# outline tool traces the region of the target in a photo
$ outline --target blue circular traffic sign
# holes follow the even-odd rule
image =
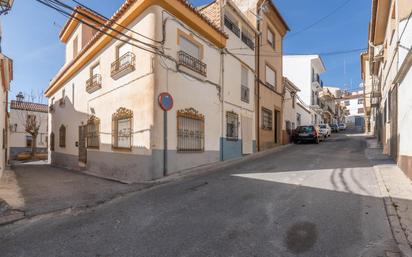
[[[168,93],[166,92],[162,92],[164,93],[159,94],[159,98],[158,99],[160,107],[165,111],[168,111],[172,109],[173,107],[173,100],[172,96]]]

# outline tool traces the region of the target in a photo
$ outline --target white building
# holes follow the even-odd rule
[[[306,107],[300,107],[301,103],[297,101],[297,93],[301,90],[297,86],[292,83],[288,78],[284,78],[285,93],[284,97],[283,110],[283,117],[285,121],[286,135],[282,135],[284,136],[283,142],[291,142],[292,136],[293,131],[295,130],[297,125],[301,125],[302,121],[302,113],[305,117]],[[299,120],[299,124],[297,124],[298,122]]]
[[[310,107],[310,124],[318,124],[323,123],[322,113],[323,111],[320,106],[320,92],[322,92],[323,84],[322,80],[320,78],[320,74],[326,70],[320,55],[285,55],[283,58],[283,75],[296,85],[298,86],[301,91],[298,94],[300,100],[306,105]],[[308,116],[308,112],[301,114],[307,116]],[[301,120],[308,121],[307,117]],[[306,123],[301,125],[307,125]]]
[[[342,105],[346,106],[347,112],[347,116],[345,120],[345,124],[346,123],[348,127],[363,129],[364,129],[365,123],[364,97],[364,92],[362,91],[358,91],[356,92],[348,93],[343,95],[341,99],[339,99],[339,101]]]
[[[248,34],[252,43],[255,42],[255,36],[257,32],[254,27],[233,1],[229,0],[227,1],[214,1],[207,5],[200,8],[201,12],[212,20],[216,24],[223,29],[228,36],[226,47],[224,50],[223,84],[222,85],[223,92],[222,99],[223,106],[222,111],[222,120],[223,120],[221,144],[221,159],[225,160],[233,158],[238,158],[246,154],[250,154],[256,151],[255,102],[255,86],[254,82],[255,78],[255,50],[253,46],[245,43],[241,38]]]
[[[2,132],[2,139],[0,151],[0,177],[1,177],[5,168],[7,164],[8,156],[7,149],[8,127],[8,92],[10,89],[10,83],[13,78],[13,64],[12,60],[5,56],[4,54],[0,53],[0,82],[1,86],[0,93],[0,102],[2,103],[0,106],[0,129]]]
[[[9,159],[15,159],[18,154],[22,152],[31,152],[33,143],[32,135],[26,132],[26,128],[27,122],[31,117],[35,117],[36,125],[39,126],[39,132],[36,141],[36,152],[46,152],[48,144],[48,133],[47,129],[48,119],[48,105],[24,101],[24,97],[22,93],[20,93],[16,96],[16,100],[12,100],[10,104],[9,125]]]

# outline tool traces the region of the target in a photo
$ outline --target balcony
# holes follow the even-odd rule
[[[242,85],[241,88],[241,100],[244,102],[249,103],[250,99],[250,89],[247,87]]]
[[[135,56],[132,52],[127,52],[127,53],[118,58],[118,59],[111,64],[111,75],[113,79],[117,79],[126,74],[130,72],[135,70]]]
[[[254,41],[246,34],[242,32],[241,36],[241,40],[251,49],[254,50]]]
[[[227,28],[231,31],[238,37],[240,37],[240,31],[239,27],[226,16],[224,18],[224,23]]]
[[[101,88],[102,84],[102,79],[100,74],[96,74],[94,75],[86,81],[86,90],[89,94],[94,92]]]
[[[179,65],[181,65],[187,68],[204,76],[206,76],[207,65],[200,60],[194,57],[183,51],[179,51],[178,54],[178,59]]]

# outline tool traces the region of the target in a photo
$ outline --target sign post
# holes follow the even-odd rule
[[[173,107],[173,98],[169,93],[165,92],[164,92],[160,94],[159,93],[158,101],[160,106],[163,110],[164,122],[164,141],[163,162],[163,175],[167,177],[167,153],[168,149],[167,142],[168,144],[167,127],[168,122],[167,119],[167,112],[171,110]]]

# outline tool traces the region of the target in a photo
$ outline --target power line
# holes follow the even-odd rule
[[[286,37],[289,38],[293,37],[308,30],[322,22],[337,12],[351,2],[353,0],[347,0],[333,10],[328,14],[319,19],[306,27],[302,28],[302,29],[290,34]]]
[[[142,34],[126,27],[118,23],[114,22],[112,22],[116,25],[117,25],[123,29],[124,29],[135,34],[152,41],[157,43],[161,43],[161,41],[156,40]],[[97,14],[107,20],[109,20],[109,18],[100,13],[95,10],[91,8],[86,6],[78,1],[74,0],[72,0],[73,2],[86,9]]]
[[[356,49],[344,50],[340,51],[324,52],[316,53],[317,55],[328,56],[338,55],[345,54],[353,53],[358,52],[364,51],[368,48],[358,48]],[[273,54],[264,54],[259,56],[268,57],[280,57],[286,55],[309,55],[311,54],[301,53],[284,53],[286,54],[280,53],[277,53]],[[254,54],[238,53],[233,53],[234,55],[251,56],[255,56]]]

